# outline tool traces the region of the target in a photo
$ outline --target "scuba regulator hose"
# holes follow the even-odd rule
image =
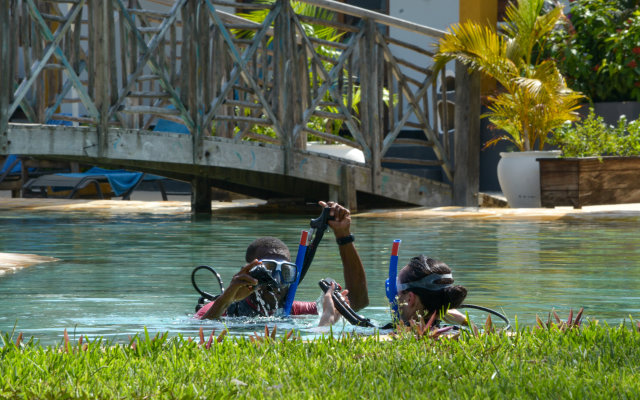
[[[196,306],[196,312],[200,310],[208,301],[212,301],[218,298],[220,294],[224,293],[224,289],[221,277],[212,267],[206,265],[202,265],[195,268],[192,272],[191,277],[191,281],[193,286],[197,292],[201,295]],[[201,290],[196,283],[195,278],[196,272],[201,269],[205,269],[213,273],[219,284],[221,293],[218,295],[213,295],[207,292]]]

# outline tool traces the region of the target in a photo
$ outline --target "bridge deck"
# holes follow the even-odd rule
[[[192,138],[188,135],[140,130],[130,131],[114,128],[109,129],[105,151],[101,157],[98,153],[98,134],[95,128],[81,127],[45,126],[11,123],[7,133],[7,152],[77,161],[83,163],[122,167],[161,175],[189,182],[195,176],[208,178],[214,186],[259,197],[287,197],[300,198],[311,201],[328,197],[331,191],[343,186],[351,186],[353,190],[416,205],[433,206],[451,204],[451,190],[449,185],[409,174],[383,168],[381,172],[381,187],[376,193],[372,186],[371,169],[363,164],[331,156],[299,150],[294,150],[288,167],[285,151],[281,146],[256,142],[237,143],[227,138],[209,137],[204,139],[202,156],[193,162]]]

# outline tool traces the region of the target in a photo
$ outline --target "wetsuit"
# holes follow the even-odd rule
[[[238,317],[250,317],[265,316],[265,313],[260,310],[249,298],[231,304],[223,315],[225,316]],[[318,311],[316,302],[310,302],[294,301],[292,305],[291,315],[317,315]],[[206,304],[193,316],[197,319],[202,319],[204,315],[211,307],[214,303],[214,301]],[[269,313],[269,316],[273,314],[275,310]]]

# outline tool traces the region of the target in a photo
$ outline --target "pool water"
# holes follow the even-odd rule
[[[256,237],[267,235],[280,237],[295,253],[301,230],[308,229],[311,217],[222,213],[209,218],[192,218],[188,213],[173,216],[137,214],[126,216],[83,213],[2,211],[0,215],[0,251],[43,255],[59,258],[59,262],[37,265],[0,277],[0,332],[10,332],[14,329],[45,344],[58,343],[65,328],[71,336],[80,334],[123,342],[146,327],[151,334],[168,331],[172,335],[195,336],[203,325],[206,333],[227,327],[232,335],[244,335],[277,325],[280,332],[295,328],[308,338],[323,334],[326,330],[316,328],[318,316],[288,318],[228,319],[217,321],[198,321],[191,318],[199,296],[190,284],[191,271],[198,265],[210,265],[217,269],[226,285],[244,262],[245,247]],[[381,325],[389,321],[384,289],[393,239],[402,239],[399,257],[401,267],[412,256],[425,253],[452,266],[456,283],[466,286],[469,292],[466,302],[500,310],[521,325],[535,325],[536,314],[545,319],[553,308],[563,317],[583,306],[588,318],[615,324],[631,317],[640,317],[640,225],[633,219],[564,222],[354,218],[352,229],[368,278],[370,305],[360,313]],[[296,298],[300,300],[319,300],[321,292],[317,284],[319,279],[329,277],[343,281],[339,253],[331,232],[327,232]],[[199,280],[205,290],[215,292],[218,286],[213,277],[203,272]],[[475,312],[471,315],[481,323],[486,316]],[[333,329],[354,329],[340,324]]]

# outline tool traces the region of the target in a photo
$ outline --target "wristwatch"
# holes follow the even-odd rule
[[[350,234],[344,237],[338,238],[337,237],[336,241],[339,246],[354,242],[355,238],[353,234]]]

